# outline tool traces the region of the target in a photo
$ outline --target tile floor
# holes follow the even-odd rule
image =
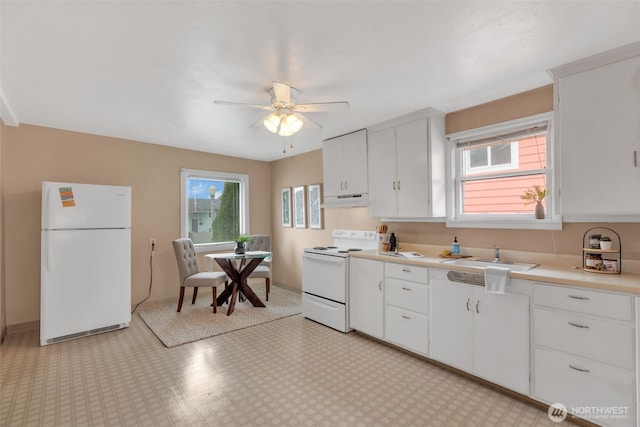
[[[0,426],[13,426],[311,426],[553,426],[546,412],[440,368],[421,359],[353,333],[345,335],[306,319],[299,315],[170,349],[164,347],[135,313],[130,328],[41,347],[37,330],[10,334],[0,349]]]

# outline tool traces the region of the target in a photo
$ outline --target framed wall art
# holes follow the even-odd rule
[[[305,186],[299,186],[294,188],[293,200],[294,204],[294,222],[296,228],[306,228],[306,217],[305,194]]]
[[[322,215],[321,200],[321,184],[315,184],[307,186],[308,194],[309,225],[309,228],[314,229],[322,229],[323,227]]]
[[[281,219],[282,227],[292,227],[291,202],[291,187],[281,188]]]

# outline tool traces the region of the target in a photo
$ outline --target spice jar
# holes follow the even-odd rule
[[[601,235],[599,234],[591,234],[593,235],[589,235],[589,248],[592,249],[600,249],[600,239]]]
[[[603,263],[603,259],[601,255],[602,254],[594,254],[588,253],[585,257],[585,266],[591,268],[600,270],[603,266],[604,267]]]

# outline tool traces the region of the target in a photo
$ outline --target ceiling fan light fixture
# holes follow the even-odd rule
[[[284,115],[281,121],[281,129],[279,134],[282,136],[288,136],[292,135],[297,132],[302,128],[303,122],[294,115],[288,114],[289,115]]]
[[[270,115],[266,117],[263,121],[264,126],[271,132],[276,134],[279,130],[280,125],[281,121],[280,115],[277,113],[271,113]]]

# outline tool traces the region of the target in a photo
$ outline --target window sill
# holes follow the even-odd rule
[[[534,230],[562,230],[562,222],[560,218],[554,218],[537,220],[527,219],[509,219],[502,218],[498,219],[446,219],[446,228],[474,228],[497,229],[511,229]]]
[[[234,250],[237,245],[233,242],[222,242],[218,243],[208,243],[196,244],[194,245],[196,253],[211,252],[218,252]]]

